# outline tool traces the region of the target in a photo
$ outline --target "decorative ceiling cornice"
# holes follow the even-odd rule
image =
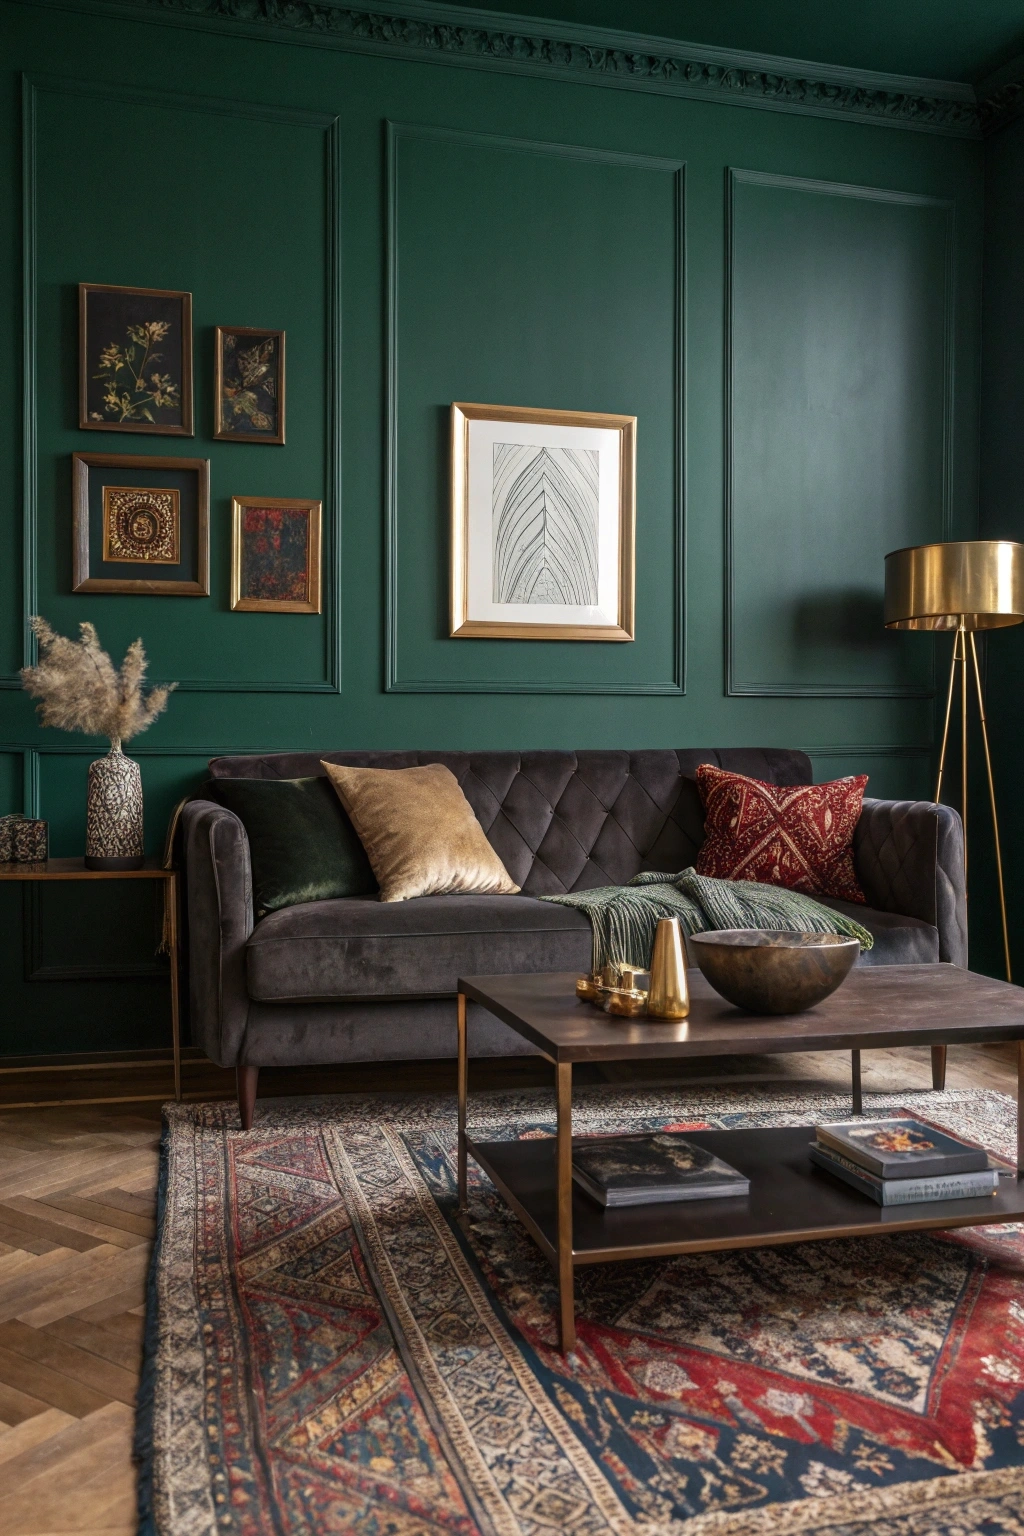
[[[358,9],[339,0],[33,0],[37,4],[161,20],[184,26],[236,30],[252,37],[276,36],[304,44],[567,79],[588,83],[973,138],[1002,125],[1008,105],[1024,91],[1021,85],[1007,85],[981,103],[969,84],[888,75],[674,42],[621,32],[467,9],[454,10],[427,0],[396,0],[384,10]]]
[[[1019,56],[977,84],[978,105],[981,129],[986,136],[998,131],[1024,115],[1024,56]]]

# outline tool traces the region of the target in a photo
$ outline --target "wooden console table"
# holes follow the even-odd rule
[[[128,870],[93,870],[85,867],[84,857],[72,858],[52,858],[45,861],[0,863],[0,882],[26,882],[112,880],[161,880],[164,884],[167,946],[170,964],[171,1008],[171,1025],[175,1100],[181,1100],[181,1072],[178,957],[177,871],[163,867],[162,859],[148,857],[142,867]]]

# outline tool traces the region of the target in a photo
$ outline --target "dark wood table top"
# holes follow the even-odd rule
[[[44,861],[24,862],[0,862],[0,880],[30,881],[47,880],[104,879],[168,879],[175,871],[164,868],[162,856],[148,856],[143,866],[135,869],[107,870],[86,869],[83,856],[77,857],[51,858]]]
[[[856,967],[836,992],[812,1009],[797,1015],[774,1017],[745,1013],[725,1001],[695,968],[688,971],[692,1010],[684,1022],[616,1019],[575,998],[576,973],[477,976],[460,979],[457,987],[471,1000],[481,1004],[557,1062],[703,1056],[942,1044],[1024,1039],[1024,988],[945,964]]]

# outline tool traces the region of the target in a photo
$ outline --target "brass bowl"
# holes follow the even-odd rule
[[[861,952],[858,939],[826,934],[742,929],[699,933],[688,937],[692,957],[712,987],[727,1000],[747,1012],[774,1015],[796,1014],[812,1007],[833,993],[846,977]]]

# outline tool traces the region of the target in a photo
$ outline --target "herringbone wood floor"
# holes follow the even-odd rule
[[[128,1536],[135,1528],[131,1431],[142,1344],[145,1278],[153,1230],[160,1115],[158,1105],[106,1104],[10,1109],[0,1115],[0,1536]],[[833,1088],[848,1082],[848,1057],[838,1054],[744,1060],[743,1075],[762,1081],[810,1081]],[[981,1047],[950,1052],[949,1086],[995,1087],[1015,1092],[1015,1059],[1009,1047]],[[355,1069],[329,1086],[363,1090],[413,1088],[433,1090],[454,1087],[453,1063]],[[878,1052],[863,1055],[867,1091],[931,1086],[927,1051]],[[480,1087],[548,1081],[545,1065],[520,1058],[517,1062],[480,1064],[473,1076]],[[303,1079],[280,1072],[265,1084],[268,1091],[293,1091]],[[681,1078],[678,1066],[650,1063],[643,1076]],[[116,1086],[122,1095],[134,1091],[129,1069]],[[625,1075],[608,1067],[605,1077]]]

